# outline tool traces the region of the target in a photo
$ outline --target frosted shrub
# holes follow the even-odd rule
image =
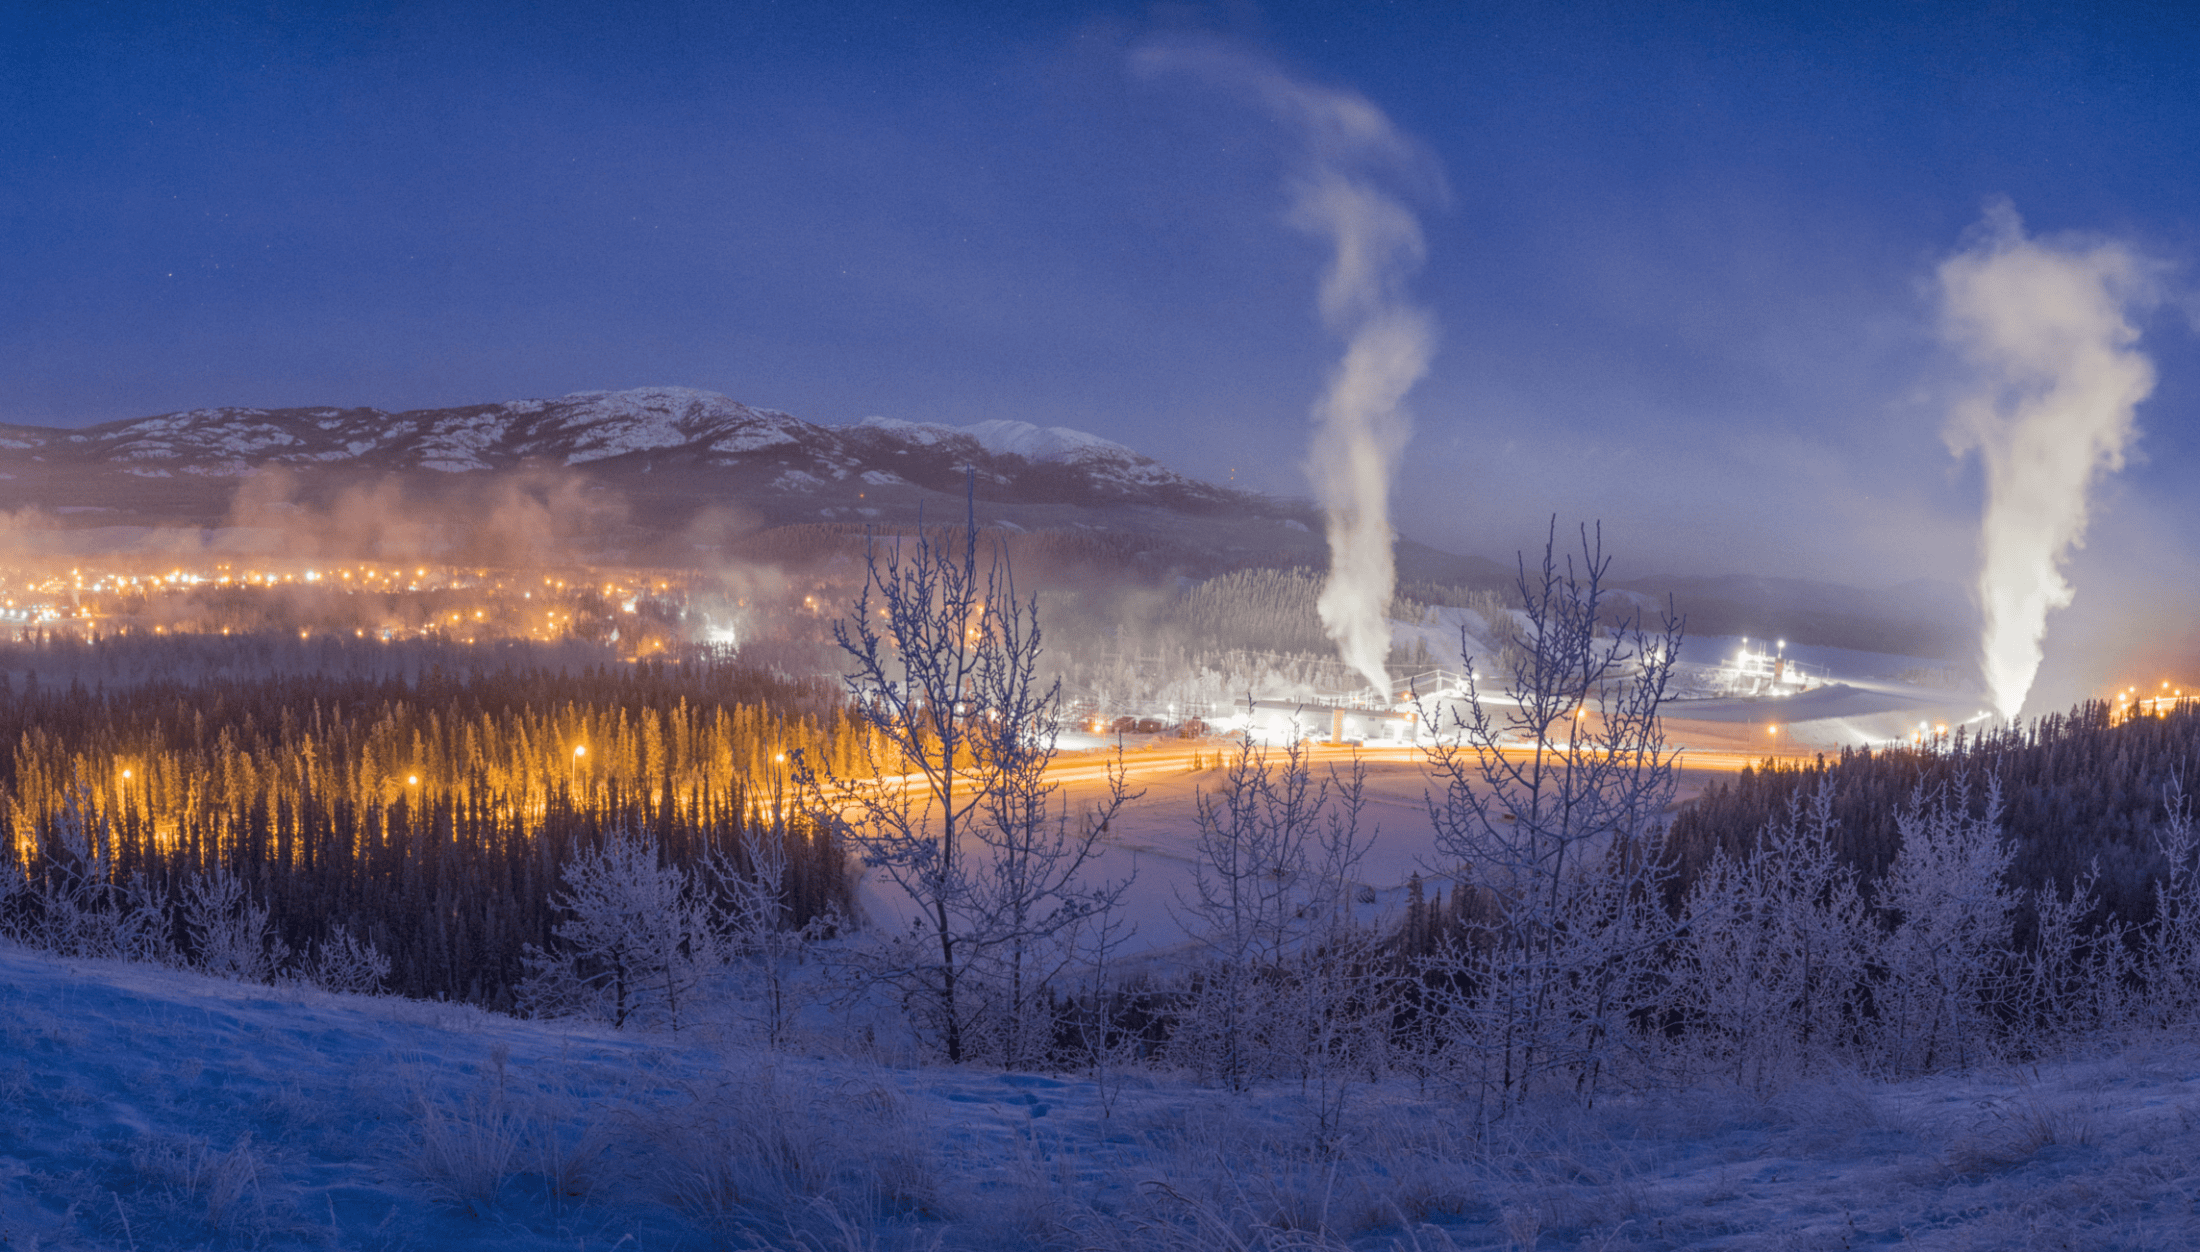
[[[518,994],[521,1008],[539,1017],[578,1014],[603,1018],[619,1028],[638,1015],[678,1030],[682,1010],[698,983],[724,964],[723,946],[710,924],[710,911],[685,869],[660,864],[660,851],[655,838],[621,830],[608,836],[600,847],[580,850],[562,869],[565,890],[552,901],[566,916],[553,928],[557,942],[550,952],[528,944],[525,959],[530,971]]]
[[[2155,920],[2140,958],[2146,993],[2143,1012],[2154,1025],[2181,1026],[2200,1018],[2200,836],[2196,836],[2189,800],[2178,783],[2172,783],[2167,796],[2169,815],[2156,837],[2156,847],[2166,866],[2155,887]]]
[[[301,971],[307,982],[325,991],[354,994],[374,994],[381,991],[392,967],[390,959],[369,942],[354,935],[340,923],[333,926]]]
[[[2000,833],[2001,800],[1998,782],[1990,783],[1983,816],[1971,816],[1965,787],[1928,796],[1920,791],[1897,819],[1902,846],[1877,888],[1875,904],[1889,925],[1877,952],[1872,1039],[1879,1062],[1895,1073],[1920,1073],[1984,1060],[1993,1023],[1986,1004],[1998,971],[2008,962],[2011,924],[2016,898],[2004,880],[2014,852]]]
[[[193,965],[205,973],[246,982],[272,983],[290,954],[288,946],[274,935],[269,906],[252,901],[242,881],[223,867],[195,876],[186,888],[183,901],[184,925],[190,939]]]
[[[1180,901],[1191,935],[1203,951],[1170,1045],[1170,1056],[1206,1078],[1236,1090],[1272,1073],[1290,1058],[1275,1008],[1283,968],[1299,935],[1300,893],[1305,890],[1310,869],[1306,846],[1327,806],[1327,787],[1313,779],[1300,744],[1288,746],[1280,775],[1264,750],[1245,742],[1230,761],[1219,789],[1197,796],[1199,835],[1192,898]]]
[[[104,815],[87,822],[77,798],[71,796],[55,819],[30,870],[18,869],[0,888],[0,895],[14,895],[0,912],[0,923],[15,940],[64,956],[171,962],[174,957],[167,900],[138,874],[120,880],[114,865],[114,839]]]
[[[13,857],[11,848],[10,854],[0,859],[0,938],[20,941],[27,937],[31,929],[31,918],[35,897],[31,881],[20,863]]]
[[[1787,812],[1763,830],[1757,847],[1741,860],[1717,854],[1684,900],[1682,940],[1674,973],[1675,1004],[1701,1057],[1742,1087],[1765,1095],[1847,1051],[1865,1009],[1867,968],[1877,936],[1854,872],[1835,857],[1831,791],[1823,786],[1808,800],[1792,795]]]

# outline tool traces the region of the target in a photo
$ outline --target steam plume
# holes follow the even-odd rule
[[[1416,217],[1372,177],[1381,171],[1442,190],[1432,164],[1372,103],[1355,93],[1316,86],[1287,76],[1269,64],[1221,50],[1173,46],[1147,49],[1138,58],[1142,70],[1186,69],[1248,89],[1265,107],[1305,136],[1301,168],[1292,181],[1292,225],[1331,241],[1335,254],[1320,286],[1319,309],[1326,324],[1346,341],[1346,349],[1313,413],[1315,429],[1306,470],[1326,513],[1331,568],[1317,603],[1322,623],[1346,662],[1386,695],[1389,683],[1385,663],[1390,643],[1387,613],[1395,581],[1387,489],[1412,427],[1401,400],[1426,371],[1435,340],[1431,318],[1406,298],[1406,282],[1424,258],[1424,240]]]
[[[1987,486],[1978,591],[1984,614],[1983,667],[1991,698],[2004,718],[2018,715],[2040,666],[2047,613],[2070,603],[2074,593],[2061,571],[2068,552],[2083,542],[2094,483],[2123,466],[2124,452],[2136,433],[2135,408],[2152,390],[2155,375],[2148,358],[2131,347],[2139,337],[2126,312],[2147,295],[2146,266],[2120,243],[2029,240],[2014,209],[2005,202],[1992,204],[1969,246],[1939,266],[1944,335],[1978,371],[1977,389],[1955,406],[1943,435],[1954,455],[1979,451]]]

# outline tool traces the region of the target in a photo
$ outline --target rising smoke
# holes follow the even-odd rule
[[[1168,45],[1141,50],[1136,63],[1143,72],[1188,72],[1246,91],[1300,136],[1302,148],[1291,184],[1291,224],[1330,241],[1335,253],[1320,286],[1319,309],[1326,325],[1346,341],[1345,351],[1313,413],[1315,429],[1306,470],[1326,515],[1331,568],[1318,602],[1319,617],[1342,655],[1378,692],[1388,692],[1389,608],[1395,582],[1388,494],[1391,476],[1412,430],[1402,399],[1426,372],[1435,339],[1429,314],[1408,299],[1405,285],[1425,257],[1422,233],[1415,215],[1377,181],[1380,176],[1442,192],[1433,163],[1364,96],[1298,81],[1265,62],[1212,46]]]
[[[460,488],[425,494],[399,477],[351,483],[329,493],[310,493],[301,479],[279,466],[263,467],[239,484],[228,514],[227,527],[260,533],[274,555],[297,559],[426,561],[507,568],[533,568],[625,558],[630,540],[627,501],[567,469],[535,466],[466,482]]]
[[[1959,457],[1976,450],[1981,457],[1986,494],[1978,591],[1984,616],[1983,667],[1991,698],[2002,717],[2018,716],[2039,668],[2048,612],[2070,604],[2074,594],[2061,569],[2070,551],[2083,543],[2093,488],[2103,476],[2122,469],[2125,450],[2136,434],[2135,408],[2152,390],[2155,374],[2147,357],[2133,348],[2139,334],[2127,314],[2150,297],[2148,266],[2127,248],[2114,242],[2029,239],[2010,204],[1992,204],[1967,247],[1938,268],[1944,335],[1976,371],[1976,388],[1955,405],[1944,433],[1949,447]]]

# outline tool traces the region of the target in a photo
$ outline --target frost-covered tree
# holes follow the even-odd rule
[[[2145,1016],[2144,1000],[2135,984],[2144,965],[2133,953],[2131,928],[2101,905],[2097,865],[2065,891],[2053,882],[2020,895],[2030,919],[2030,937],[2015,950],[1996,1012],[2012,1052],[2033,1057],[2056,1050],[2106,1029],[2116,1029]]]
[[[1663,741],[1659,715],[1680,643],[1681,623],[1668,612],[1659,629],[1647,632],[1633,613],[1604,628],[1616,605],[1602,583],[1610,565],[1597,535],[1583,528],[1579,557],[1558,558],[1554,523],[1540,567],[1532,572],[1522,559],[1518,580],[1520,640],[1505,666],[1502,696],[1484,699],[1475,657],[1464,655],[1469,697],[1444,723],[1433,720],[1427,759],[1442,790],[1428,799],[1438,850],[1481,903],[1431,969],[1452,1032],[1448,1047],[1475,1090],[1502,1103],[1554,1080],[1590,1093],[1607,1067],[1633,1048],[1631,1012],[1652,1000],[1674,923],[1662,905],[1664,813],[1673,797],[1675,755]]]
[[[1735,858],[1719,852],[1692,887],[1683,905],[1683,933],[1673,974],[1673,1003],[1695,1052],[1744,1088],[1766,1093],[1849,1052],[1868,1003],[1867,978],[1878,935],[1855,871],[1837,859],[1830,789],[1824,787],[1807,798],[1794,792],[1785,813],[1765,828],[1754,848]]]
[[[104,814],[72,792],[48,826],[28,867],[18,866],[0,888],[0,926],[14,940],[64,956],[171,962],[175,956],[168,899],[140,874],[121,876],[115,862],[115,835]]]
[[[2155,885],[2154,916],[2140,959],[2145,994],[2144,1015],[2159,1026],[2185,1025],[2200,1017],[2200,832],[2196,832],[2190,804],[2178,779],[2166,789],[2168,816],[2156,834],[2156,849],[2165,866]]]
[[[1917,1073],[1984,1060],[1994,1024],[1987,1001],[1998,975],[2006,965],[2016,896],[2005,881],[2013,850],[2000,831],[2001,798],[1998,782],[1989,782],[1982,815],[1971,814],[1968,793],[1962,786],[1936,794],[1916,793],[1899,816],[1900,850],[1875,890],[1875,903],[1888,928],[1876,954],[1872,1028],[1880,1062],[1894,1073]]]
[[[610,834],[599,847],[581,849],[562,869],[564,888],[552,901],[564,915],[554,928],[556,943],[547,951],[529,944],[525,954],[530,973],[520,992],[521,1006],[542,1017],[578,1013],[606,1018],[618,1029],[632,1019],[661,1020],[676,1031],[697,984],[724,964],[723,946],[711,923],[711,907],[685,869],[664,863],[655,838],[623,829]]]
[[[1102,800],[1088,812],[1073,815],[1047,776],[1062,718],[1060,684],[1040,679],[1041,636],[1035,598],[1018,598],[1005,555],[997,548],[982,562],[974,517],[960,534],[926,531],[871,547],[864,589],[833,632],[851,667],[846,679],[851,698],[871,728],[857,766],[840,772],[803,755],[795,775],[815,820],[840,823],[862,859],[914,904],[908,931],[875,948],[872,973],[899,990],[915,1024],[954,1063],[984,1046],[1012,1065],[1030,1057],[1046,1024],[1038,1012],[1050,981],[1068,958],[1062,939],[1073,927],[1116,904],[1124,885],[1088,881],[1101,833],[1131,794],[1116,771]]]
[[[719,911],[718,928],[742,992],[739,1002],[753,1008],[767,1045],[775,1049],[785,1045],[801,1002],[796,993],[797,973],[814,941],[840,926],[838,915],[822,914],[797,927],[788,893],[788,860],[785,843],[778,832],[751,828],[742,832],[740,868],[722,853],[714,852],[707,863],[709,878],[715,883]]]

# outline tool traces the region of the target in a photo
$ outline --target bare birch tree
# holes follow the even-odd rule
[[[908,932],[880,950],[874,973],[898,987],[917,1027],[956,1063],[988,1040],[1008,1064],[1024,1060],[1032,1044],[1041,993],[1068,957],[1060,941],[1072,926],[1116,905],[1126,884],[1088,882],[1100,835],[1131,794],[1119,770],[1111,770],[1105,795],[1087,813],[1073,814],[1046,773],[1057,752],[1061,685],[1041,679],[1037,598],[1018,598],[1007,559],[997,548],[981,562],[974,516],[960,534],[925,531],[871,547],[865,586],[833,634],[851,664],[849,695],[875,734],[864,738],[859,765],[845,773],[799,756],[794,777],[816,818],[841,824],[862,859],[915,905]]]
[[[1220,787],[1197,796],[1199,832],[1192,895],[1179,898],[1180,921],[1202,951],[1170,1045],[1173,1057],[1233,1090],[1264,1080],[1296,1078],[1315,1119],[1316,1137],[1333,1147],[1353,1087],[1380,1066],[1396,980],[1379,948],[1377,927],[1355,914],[1362,901],[1361,865],[1376,835],[1362,826],[1366,799],[1364,762],[1318,776],[1301,742],[1267,750],[1246,740],[1228,760]]]
[[[1664,813],[1675,789],[1675,755],[1664,743],[1659,716],[1681,637],[1681,622],[1669,611],[1653,632],[1630,612],[1603,626],[1614,607],[1599,530],[1583,528],[1579,557],[1557,555],[1555,521],[1540,567],[1519,566],[1522,639],[1506,666],[1502,695],[1485,699],[1472,655],[1465,657],[1467,700],[1436,723],[1426,756],[1442,790],[1427,799],[1439,852],[1488,907],[1466,921],[1466,933],[1439,958],[1438,981],[1447,991],[1452,1051],[1481,1093],[1505,1103],[1560,1075],[1584,1095],[1630,1041],[1630,1011],[1651,999],[1650,984],[1674,926],[1662,905]]]
[[[841,926],[842,918],[831,912],[818,915],[800,927],[794,925],[787,887],[788,861],[782,829],[762,830],[744,830],[740,845],[745,871],[722,851],[714,850],[705,864],[721,905],[717,928],[724,937],[744,998],[761,1025],[766,1044],[774,1050],[786,1045],[803,1002],[798,993],[797,970],[803,963],[813,942]]]

